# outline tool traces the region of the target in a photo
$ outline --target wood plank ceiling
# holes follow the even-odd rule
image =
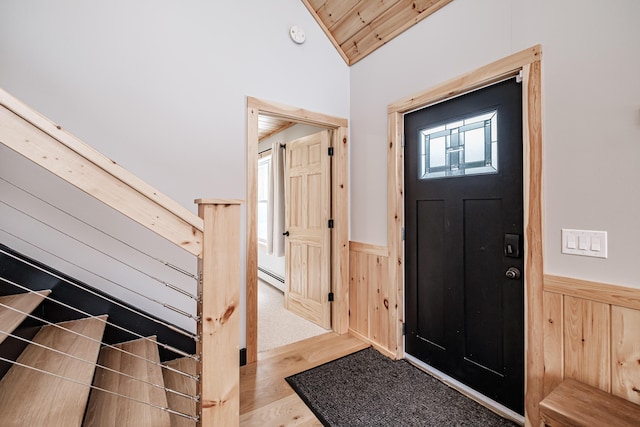
[[[311,13],[332,42],[348,65],[352,65],[423,19],[432,14],[453,0],[301,0]]]
[[[294,122],[280,118],[268,116],[260,113],[258,120],[258,138],[259,142],[288,128],[296,124]]]

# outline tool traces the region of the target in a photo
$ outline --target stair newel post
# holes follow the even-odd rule
[[[204,222],[202,252],[198,259],[199,283],[198,322],[197,333],[199,338],[197,344],[197,352],[200,357],[197,373],[200,377],[198,384],[199,401],[197,407],[197,412],[200,418],[199,427],[239,425],[239,386],[240,262],[240,200],[197,199],[198,213]]]

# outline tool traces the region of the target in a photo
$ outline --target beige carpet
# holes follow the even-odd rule
[[[288,344],[328,332],[328,331],[292,313],[284,308],[284,296],[282,292],[261,280],[258,280],[258,352],[262,352]]]

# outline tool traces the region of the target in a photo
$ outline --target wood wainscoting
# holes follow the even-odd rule
[[[544,275],[544,323],[528,324],[529,328],[544,331],[544,387],[543,398],[566,378],[575,379],[640,405],[640,289],[631,288],[551,275]],[[404,357],[403,349],[398,347],[400,330],[402,301],[398,301],[389,270],[389,251],[387,247],[360,243],[351,241],[349,247],[350,279],[349,302],[349,332],[370,343],[381,352],[394,359]],[[527,394],[526,399],[537,398]]]
[[[545,314],[544,335],[544,359],[545,363],[544,388],[544,396],[548,395],[564,378],[575,379],[640,405],[640,289],[630,288],[550,275],[545,275],[544,284],[544,310]]]
[[[394,359],[398,359],[398,305],[403,303],[397,301],[398,291],[392,286],[394,282],[389,280],[389,251],[387,247],[350,241],[349,250],[349,275],[350,279],[349,294],[349,332],[354,335],[372,344],[377,350]]]

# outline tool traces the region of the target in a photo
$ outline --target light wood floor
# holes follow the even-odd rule
[[[322,425],[287,383],[284,378],[369,347],[369,345],[350,335],[338,335],[331,332],[259,354],[259,362],[241,367],[240,372],[240,425],[245,426],[318,426]]]

